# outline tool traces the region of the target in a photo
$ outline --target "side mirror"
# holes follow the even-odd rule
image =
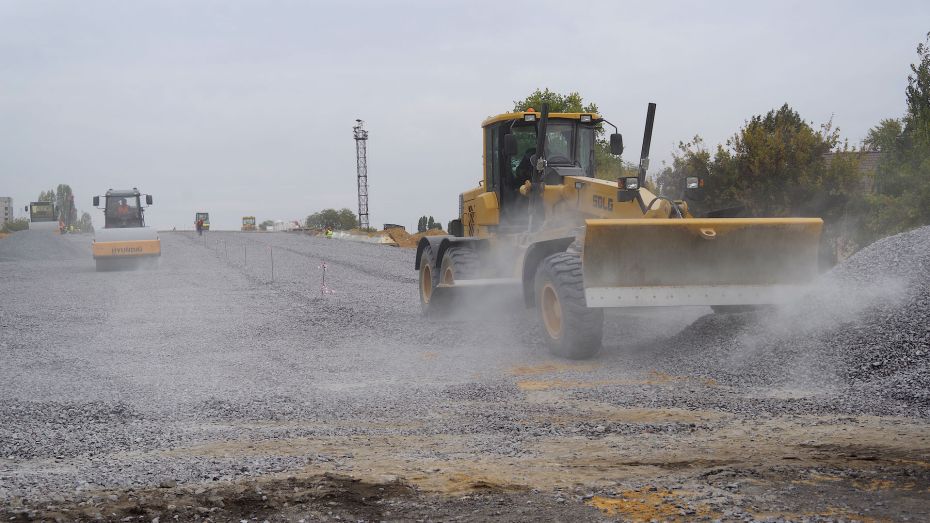
[[[517,152],[517,144],[516,137],[512,134],[504,135],[503,151],[505,155],[510,156],[514,156]]]
[[[99,207],[99,196],[94,196],[93,199],[93,206],[95,207]]]
[[[25,206],[24,211],[28,213],[29,211],[29,206],[27,206],[29,205]]]
[[[152,205],[153,201],[152,195],[146,195],[146,204],[148,205]]]
[[[637,196],[639,189],[639,176],[631,176],[629,177],[623,177],[618,180],[619,189],[617,199],[621,202],[626,202],[633,201]]]
[[[619,156],[621,155],[624,149],[622,135],[618,133],[614,133],[610,135],[610,150],[611,154]]]
[[[699,177],[687,177],[685,181],[685,199],[699,201],[704,198],[704,179]]]

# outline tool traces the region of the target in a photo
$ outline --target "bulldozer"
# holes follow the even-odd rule
[[[161,254],[160,240],[156,231],[145,225],[142,195],[136,187],[130,190],[117,190],[109,189],[103,197],[104,229],[95,229],[92,249],[97,271],[134,268],[142,266],[150,266],[156,263]],[[93,196],[93,207],[100,208],[101,196]],[[153,202],[152,196],[147,194],[144,198],[145,206],[150,206]]]
[[[246,232],[252,232],[256,231],[256,218],[253,216],[242,216],[242,222],[241,231]]]
[[[672,306],[710,306],[716,311],[763,307],[785,301],[817,275],[819,243],[823,222],[818,218],[740,218],[712,212],[695,217],[687,204],[702,199],[705,179],[687,177],[681,200],[655,194],[645,187],[656,105],[649,103],[638,169],[614,181],[595,178],[595,148],[600,130],[613,127],[608,141],[611,156],[621,157],[624,140],[617,127],[596,113],[550,113],[546,104],[539,113],[532,109],[494,116],[482,122],[484,173],[477,187],[460,194],[458,217],[451,222],[448,236],[424,237],[419,241],[414,266],[417,271],[421,312],[428,316],[468,315],[468,307],[483,307],[493,292],[510,292],[539,318],[536,324],[553,355],[574,359],[593,358],[603,345],[604,309],[622,309],[632,312]]]

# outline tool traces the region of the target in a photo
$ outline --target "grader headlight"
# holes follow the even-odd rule
[[[639,177],[637,176],[621,177],[618,181],[619,188],[617,198],[621,202],[627,202],[635,200],[638,193],[640,186]]]
[[[701,201],[704,197],[704,179],[699,177],[687,177],[685,181],[685,198],[689,200]]]

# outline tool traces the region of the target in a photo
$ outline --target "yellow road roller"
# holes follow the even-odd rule
[[[117,190],[109,189],[103,197],[104,227],[95,229],[92,249],[97,271],[151,267],[156,265],[161,253],[161,245],[157,232],[152,228],[145,225],[143,199],[145,206],[151,206],[153,200],[151,195],[144,195],[136,188],[129,190]],[[101,196],[93,196],[93,207],[101,208]]]

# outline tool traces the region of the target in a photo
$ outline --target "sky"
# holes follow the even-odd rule
[[[356,1],[352,2],[144,0],[83,1],[0,0],[0,196],[13,196],[17,209],[60,182],[72,185],[79,208],[102,222],[102,212],[91,208],[91,197],[112,188],[136,187],[155,198],[146,220],[160,229],[191,228],[195,211],[209,211],[214,229],[238,229],[245,214],[272,220],[299,220],[325,207],[357,209],[356,161],[352,127],[360,117],[368,130],[370,224],[399,223],[413,230],[420,215],[432,215],[443,224],[456,216],[459,193],[476,186],[482,174],[480,121],[506,111],[537,88],[579,92],[624,133],[627,161],[637,161],[647,103],[658,103],[650,175],[661,169],[679,142],[700,134],[710,147],[726,141],[751,117],[788,103],[815,126],[830,120],[854,146],[882,119],[902,116],[909,68],[930,27],[930,2],[780,1],[520,2]]]

